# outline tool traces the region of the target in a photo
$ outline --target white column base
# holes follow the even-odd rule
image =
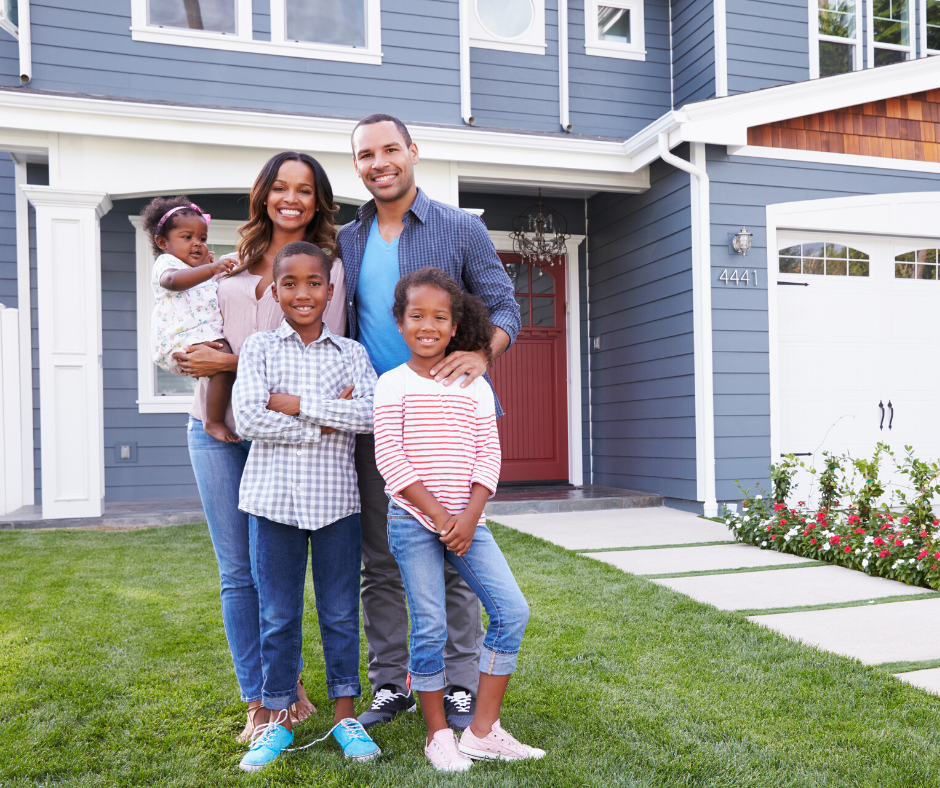
[[[44,518],[98,517],[103,514],[104,471],[101,282],[100,219],[112,206],[106,193],[62,190],[47,186],[25,185],[21,187],[36,210],[37,254],[37,295],[39,342],[42,508]]]

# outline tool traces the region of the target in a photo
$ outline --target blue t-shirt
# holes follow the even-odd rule
[[[377,217],[373,219],[363,256],[355,295],[358,318],[359,342],[364,345],[377,375],[381,375],[407,362],[411,355],[391,312],[394,301],[394,289],[400,278],[398,253],[399,237],[387,243],[378,230]]]

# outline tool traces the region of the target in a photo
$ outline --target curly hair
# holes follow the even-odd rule
[[[492,361],[491,346],[494,329],[487,306],[480,298],[463,290],[455,280],[439,268],[426,267],[401,277],[395,288],[392,313],[397,322],[403,322],[408,296],[411,290],[421,286],[433,286],[447,293],[451,300],[451,312],[456,328],[456,334],[450,341],[444,354],[448,355],[456,351],[485,351],[489,360]]]
[[[287,244],[278,251],[273,261],[272,268],[272,275],[275,285],[278,281],[281,264],[284,259],[297,255],[305,255],[313,257],[320,263],[326,274],[327,283],[330,283],[332,263],[330,257],[319,247],[306,241],[295,241]]]
[[[202,216],[200,212],[191,208],[192,202],[189,197],[181,195],[173,198],[156,197],[146,206],[142,210],[140,214],[143,223],[143,227],[150,237],[152,249],[156,257],[164,252],[156,243],[156,230],[161,219],[171,210],[177,208],[182,208],[174,212],[160,229],[160,236],[165,238],[181,217],[189,215]]]
[[[291,151],[285,151],[274,156],[266,162],[254,183],[249,197],[249,220],[238,229],[237,257],[239,263],[229,275],[234,275],[261,261],[273,239],[273,223],[267,211],[266,203],[281,166],[287,161],[299,161],[310,167],[314,177],[314,186],[316,214],[307,227],[303,240],[318,246],[332,259],[338,255],[337,232],[334,222],[334,215],[340,208],[334,204],[332,188],[328,176],[320,163],[308,154]]]

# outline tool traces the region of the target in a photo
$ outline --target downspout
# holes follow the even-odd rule
[[[459,12],[459,54],[461,118],[468,125],[472,125],[476,122],[471,113],[470,51],[469,36],[469,22],[468,17],[470,0],[459,0],[458,4]]]
[[[685,161],[670,152],[667,132],[659,134],[659,153],[664,162],[689,174],[695,181],[689,185],[692,189],[692,251],[694,348],[696,416],[697,493],[699,500],[704,500],[704,514],[708,517],[717,516],[715,453],[713,358],[711,295],[710,203],[709,179],[705,171],[705,147],[703,143],[690,143],[691,159],[700,161],[701,166]]]
[[[19,46],[20,78],[21,84],[25,85],[31,81],[32,75],[31,41],[30,8],[29,0],[20,0],[18,7],[18,32]]]
[[[568,32],[568,15],[567,0],[558,0],[559,87],[560,125],[564,131],[570,133],[572,129],[569,116]]]
[[[727,45],[726,0],[714,0],[713,11],[714,37],[715,65],[715,97],[724,97],[728,95],[727,53]]]

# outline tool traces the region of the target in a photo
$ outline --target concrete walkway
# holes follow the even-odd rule
[[[746,612],[750,620],[797,640],[874,665],[885,665],[900,679],[940,695],[940,594],[821,562],[736,543],[726,526],[675,509],[659,508],[494,516],[493,520],[638,575],[720,609]]]

